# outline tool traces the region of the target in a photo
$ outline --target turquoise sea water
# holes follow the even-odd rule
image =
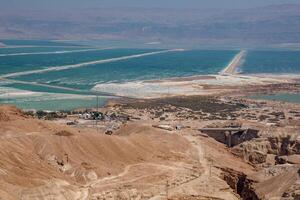
[[[118,57],[146,53],[154,50],[148,49],[109,49],[107,50],[100,50],[84,52],[79,52],[60,54],[25,55],[23,56],[8,56],[0,57],[0,75],[3,75],[11,73],[23,71],[27,71],[39,69],[44,69],[48,67],[69,65],[87,62]]]
[[[117,82],[122,82],[142,80],[162,79],[164,78],[189,76],[203,74],[217,74],[232,58],[238,51],[215,51],[189,50],[191,51],[175,52],[171,52],[137,58],[88,66],[79,68],[60,71],[54,71],[43,74],[35,74],[17,77],[14,79],[25,81],[33,81],[78,89],[90,89],[98,83]],[[140,54],[142,50],[131,50],[136,54]],[[130,50],[122,49],[122,52]],[[119,55],[114,56],[118,57]]]
[[[246,56],[244,60],[239,69],[242,73],[249,74],[265,73],[282,74],[296,74],[300,75],[300,51],[291,51],[283,50],[285,51],[276,50],[270,51],[272,50],[258,51],[259,50],[254,51],[248,51]],[[272,100],[288,102],[295,103],[300,103],[300,93],[295,94],[281,93],[280,94],[268,95],[255,95],[250,97],[256,99],[268,100]]]
[[[97,104],[97,97],[95,96],[91,96],[87,98],[78,98],[74,97],[69,99],[60,99],[60,97],[57,97],[57,99],[40,99],[34,98],[28,99],[24,98],[2,101],[7,104],[11,104],[15,105],[20,108],[29,110],[33,109],[38,110],[46,110],[53,111],[64,110],[64,111],[77,109],[78,108],[86,109],[89,108],[96,108]],[[98,104],[99,106],[103,106],[105,104],[106,98],[98,98]]]
[[[249,74],[249,73],[253,74],[258,73],[287,73],[300,74],[300,51],[283,51],[275,50],[271,51],[269,50],[267,51],[249,50],[244,60],[244,61],[240,67],[240,70],[244,73]]]
[[[55,70],[44,73],[34,73],[27,75],[22,75],[8,78],[11,80],[0,80],[0,103],[11,103],[27,109],[44,109],[49,110],[72,109],[79,107],[93,107],[96,105],[95,98],[95,93],[90,91],[95,85],[103,83],[121,83],[134,81],[160,79],[176,77],[184,77],[197,75],[216,74],[224,68],[233,58],[240,51],[236,50],[193,50],[166,52],[153,55],[143,55],[143,54],[167,50],[166,49],[134,48],[125,48],[101,49],[106,47],[117,46],[117,44],[101,43],[101,45],[93,46],[91,42],[86,45],[77,45],[74,41],[66,43],[54,41],[44,41],[0,40],[2,42],[7,44],[8,48],[0,48],[0,76],[7,75],[18,72],[25,72],[35,70],[47,69],[53,67],[61,68],[71,65],[79,65],[79,68],[67,68],[63,70]],[[300,73],[300,55],[299,51],[249,51],[239,69],[244,73]],[[91,63],[87,64],[84,63],[129,56],[133,55],[140,55],[142,56],[98,64]],[[52,88],[41,85],[31,85],[32,82],[51,86],[64,87],[69,89],[57,88]],[[13,80],[29,82],[27,83],[17,83]],[[102,97],[100,105],[104,103],[106,98]],[[24,46],[35,46],[33,47],[22,47]],[[9,48],[12,44],[14,48]]]
[[[287,93],[279,93],[281,94],[265,95],[257,95],[251,96],[251,98],[256,99],[269,100],[280,101],[294,103],[300,103],[300,93],[291,94]]]

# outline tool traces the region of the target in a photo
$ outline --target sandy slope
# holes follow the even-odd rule
[[[0,106],[0,199],[135,199],[163,199],[169,194],[170,199],[177,199],[181,196],[188,197],[195,195],[204,199],[238,199],[226,182],[219,178],[218,170],[212,174],[208,171],[210,166],[204,153],[205,143],[186,132],[182,132],[182,135],[168,132],[154,128],[146,123],[129,123],[119,130],[116,136],[109,136],[87,129],[75,129],[63,126],[47,121],[42,121],[23,116],[19,110],[13,107]],[[225,157],[229,164],[235,159],[225,148],[220,146],[221,152],[216,152],[216,156]],[[248,164],[241,164],[243,170],[253,170]],[[215,144],[206,143],[214,149]],[[236,166],[242,162],[237,162]]]
[[[188,158],[186,152],[189,149],[187,141],[174,135],[164,134],[149,127],[140,126],[139,128],[135,128],[135,133],[142,133],[142,135],[138,134],[133,134],[126,137],[111,137],[97,134],[92,131],[79,132],[65,127],[58,127],[53,123],[39,121],[22,116],[17,109],[5,107],[1,107],[1,118],[0,173],[0,180],[2,184],[0,196],[7,198],[17,199],[21,197],[24,199],[29,199],[36,198],[41,199],[53,196],[59,199],[85,199],[89,193],[87,186],[96,187],[102,183],[110,182],[114,179],[119,178],[125,175],[134,168],[139,167],[150,166],[148,163],[173,162],[181,161],[188,162],[192,162],[192,159]],[[66,130],[70,132],[71,136],[66,137],[54,135],[61,130]],[[171,153],[170,149],[177,149]]]

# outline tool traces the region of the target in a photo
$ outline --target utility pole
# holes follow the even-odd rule
[[[96,124],[97,134],[98,132],[98,125],[99,111],[99,104],[98,100],[99,98],[98,93],[96,98],[97,104],[96,103],[97,107],[97,113]]]
[[[166,200],[170,199],[168,198],[169,194],[168,188],[169,182],[167,179],[166,186]]]
[[[213,159],[209,159],[209,174],[210,178],[212,175],[212,171],[213,161],[214,163]]]
[[[211,178],[212,170],[212,163],[210,161],[209,169],[210,167],[209,171],[210,169],[209,173]]]
[[[98,103],[99,97],[97,94],[97,111],[98,113],[99,105],[99,101]]]

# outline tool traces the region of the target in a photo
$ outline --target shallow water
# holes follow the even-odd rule
[[[270,51],[255,51],[252,50],[248,51],[246,57],[245,57],[243,62],[239,68],[239,70],[243,73],[249,74],[256,73],[278,73],[276,74],[283,73],[300,74],[300,51],[274,51],[276,50]]]
[[[16,56],[12,56],[0,57],[0,75],[5,75],[11,73],[27,71],[40,69],[44,69],[50,67],[62,66],[75,64],[93,61],[131,55],[145,53],[154,51],[150,49],[108,49],[106,50],[102,50],[83,52],[79,52],[60,54],[48,54],[36,55]]]
[[[88,108],[95,107],[104,105],[107,99],[107,98],[101,96],[97,96],[88,94],[81,94],[59,93],[52,93],[51,91],[47,92],[33,92],[28,90],[24,90],[7,87],[0,87],[0,103],[5,104],[10,104],[15,105],[23,109],[49,110],[55,111],[56,110],[70,110],[78,108]]]
[[[279,93],[281,94],[267,95],[255,95],[250,97],[254,99],[269,100],[280,101],[294,103],[300,103],[300,93],[293,94],[283,93]]]
[[[96,108],[97,106],[97,99],[98,98],[94,97],[93,98],[85,99],[75,99],[77,98],[70,99],[64,100],[66,99],[40,100],[41,101],[35,100],[26,100],[22,99],[18,100],[12,100],[8,101],[0,100],[0,103],[7,104],[15,105],[20,108],[25,109],[45,110],[54,111],[59,111],[64,110],[64,111],[77,109],[78,108],[86,109],[91,108]],[[100,98],[98,102],[98,106],[102,107],[107,99],[103,98]]]
[[[124,82],[142,80],[162,79],[166,78],[191,76],[195,75],[214,74],[218,73],[232,58],[236,53],[236,51],[214,51],[192,50],[191,51],[175,52],[164,53],[160,54],[125,60],[87,66],[79,68],[60,71],[53,71],[43,74],[34,74],[17,77],[14,79],[25,81],[34,81],[61,86],[69,87],[79,89],[90,89],[99,83],[116,82]],[[137,53],[136,54],[140,53],[140,49]]]
[[[0,80],[0,92],[2,90],[2,95],[0,95],[0,102],[13,103],[23,108],[48,109],[72,109],[78,107],[94,107],[95,97],[95,92],[91,90],[97,85],[114,83],[115,85],[139,81],[148,80],[211,74],[216,74],[229,64],[232,59],[239,51],[237,50],[188,50],[182,51],[164,52],[154,55],[148,55],[120,60],[114,60],[104,63],[93,64],[94,61],[98,61],[160,51],[165,49],[154,48],[156,49],[144,48],[124,48],[89,50],[96,48],[105,48],[115,46],[125,46],[122,44],[105,42],[95,43],[91,42],[77,45],[74,41],[65,43],[56,41],[14,40],[4,40],[0,41],[9,45],[14,45],[13,48],[0,48],[0,76],[22,72],[17,76],[9,78],[20,81],[30,82],[28,84],[12,82],[8,80]],[[249,50],[239,69],[244,73],[300,73],[300,51],[261,51]],[[34,72],[31,74],[24,75],[27,71],[46,69],[53,67],[65,67],[71,65],[75,65],[80,67],[60,70],[54,70],[41,73]],[[64,89],[46,87],[41,85],[32,85],[31,82],[53,86],[70,88]],[[14,90],[18,90],[18,96],[10,99],[6,99],[9,94],[14,94]],[[294,101],[298,97],[290,96],[279,98]],[[32,97],[28,98],[28,92],[35,92]],[[150,88],[154,91],[158,92],[159,88]],[[34,47],[22,47],[24,46],[36,46]],[[68,101],[66,101],[66,95],[68,95]],[[92,99],[84,99],[86,96]],[[86,65],[81,63],[91,63]],[[43,96],[48,98],[41,98]]]

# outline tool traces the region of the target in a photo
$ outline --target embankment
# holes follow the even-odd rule
[[[222,75],[226,75],[235,74],[237,70],[237,68],[240,64],[242,60],[245,56],[247,52],[246,50],[241,50],[232,60],[219,74]]]

